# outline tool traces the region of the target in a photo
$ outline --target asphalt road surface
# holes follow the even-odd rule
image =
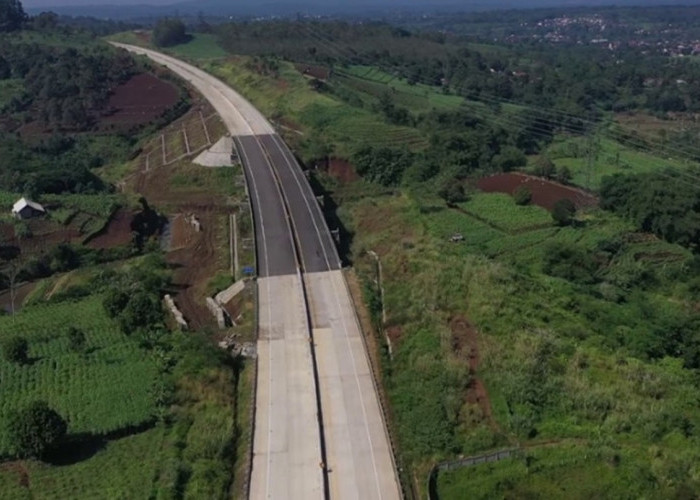
[[[266,151],[283,188],[284,195],[288,205],[292,223],[297,238],[303,272],[317,272],[341,269],[341,265],[335,244],[314,194],[297,161],[287,146],[277,134],[259,136],[259,139]]]
[[[259,328],[254,450],[250,495],[254,499],[309,499],[326,497],[344,499],[399,499],[401,495],[391,448],[360,328],[342,272],[336,248],[314,195],[293,155],[268,122],[251,104],[222,82],[202,71],[177,59],[146,49],[118,44],[123,48],[146,55],[186,79],[207,98],[220,115],[234,139],[243,162],[254,215],[259,281]],[[314,351],[317,369],[314,373]]]

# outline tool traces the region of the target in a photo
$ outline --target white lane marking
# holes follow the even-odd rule
[[[368,422],[365,402],[362,391],[358,373],[357,364],[350,341],[350,336],[341,305],[334,277],[332,277],[331,282],[333,289],[333,295],[335,299],[338,314],[340,317],[346,343],[354,369],[353,371],[358,394],[360,399],[365,431],[368,443],[378,496],[378,498],[383,498],[372,440]],[[275,142],[278,148],[285,158],[285,160],[292,170],[296,182],[301,192],[319,238],[319,243],[321,243],[321,234],[311,211],[308,199],[304,194],[298,178],[289,160],[282,150],[277,142]],[[326,262],[329,268],[330,273],[337,272],[330,269],[330,265],[325,247],[321,244]]]
[[[275,134],[273,137],[273,142],[280,152],[290,169],[301,194],[313,223],[319,242],[321,246],[328,269],[331,270],[331,266],[326,249],[324,245],[321,233],[313,213],[308,199],[298,178],[298,170],[290,161],[287,155],[278,142],[282,140]],[[329,229],[326,227],[328,237],[332,246],[334,243],[331,238]],[[341,267],[339,262],[339,267]]]

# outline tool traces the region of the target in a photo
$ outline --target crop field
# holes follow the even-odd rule
[[[507,232],[520,231],[552,225],[552,219],[549,213],[544,209],[535,205],[517,206],[511,196],[503,194],[489,194],[479,193],[472,196],[468,202],[460,204],[460,208],[472,214],[477,214],[481,218],[499,229]]]
[[[69,432],[100,435],[149,421],[153,417],[154,406],[151,386],[156,376],[156,365],[139,347],[136,340],[126,337],[105,314],[99,296],[92,296],[85,300],[27,307],[14,317],[0,316],[0,341],[12,335],[20,335],[28,339],[31,363],[23,365],[12,364],[4,359],[0,360],[0,379],[3,385],[3,393],[0,420],[4,420],[9,412],[37,399],[45,400],[69,421]],[[71,351],[65,332],[70,325],[85,332],[87,349],[84,354]],[[3,426],[0,432],[0,455],[8,451],[8,437]]]

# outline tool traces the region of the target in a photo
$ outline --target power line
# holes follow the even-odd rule
[[[546,116],[534,116],[534,121],[542,123],[538,128],[531,123],[523,123],[524,117],[520,117],[514,114],[505,119],[510,123],[514,121],[534,133],[551,138],[553,132],[548,128],[553,125],[553,129],[560,129],[575,135],[580,135],[585,131],[564,122],[570,120],[589,125],[589,132],[602,123],[588,119],[566,112],[545,108],[540,106],[526,105],[507,99],[483,93],[456,87],[457,91],[461,90],[460,96],[466,99],[465,95],[472,96],[474,100],[490,105],[496,105],[501,106],[505,104],[515,106],[525,111],[531,109]],[[656,149],[650,147],[648,142],[606,134],[606,138],[631,149],[644,149],[656,156],[666,156],[678,153],[687,160],[700,155],[700,151],[694,152],[677,148],[670,148],[663,144],[657,145]],[[341,62],[353,61],[347,56],[342,56],[344,50],[331,41],[312,31],[309,23],[299,23],[299,27],[304,27],[309,35],[325,44],[327,48],[331,49],[337,54],[341,54]],[[364,79],[369,82],[379,84],[387,85],[396,78],[380,64],[369,65],[366,75],[372,72],[372,67],[378,67],[391,78],[388,82],[380,82],[351,74],[345,73],[346,77]],[[675,170],[681,175],[696,182],[700,182],[699,178],[670,165],[666,165],[668,169]],[[434,84],[429,82],[420,82],[434,90]],[[415,95],[392,87],[392,89],[415,97]],[[552,115],[557,119],[544,118]],[[354,50],[352,60],[357,56]],[[483,114],[482,119],[489,121]],[[500,126],[504,126],[504,122],[500,121]],[[499,122],[491,117],[491,121]]]

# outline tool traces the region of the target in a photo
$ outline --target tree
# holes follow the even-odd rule
[[[412,157],[410,153],[404,150],[394,149],[384,147],[380,148],[365,147],[353,155],[353,162],[357,168],[357,172],[368,181],[375,182],[384,186],[393,186],[399,183],[405,170],[409,167],[412,162]]]
[[[42,401],[36,401],[24,409],[11,413],[8,420],[8,431],[16,456],[22,458],[41,458],[45,452],[60,442],[67,432],[67,423],[56,411],[49,407],[47,403]]]
[[[17,30],[21,28],[27,17],[19,0],[0,0],[0,32],[9,32]]]
[[[153,31],[152,38],[154,44],[159,47],[167,47],[185,43],[189,40],[184,23],[178,19],[170,18],[165,18],[158,21]]]
[[[440,189],[438,193],[448,204],[453,204],[463,202],[467,200],[467,197],[462,183],[457,179],[452,178],[446,181]]]
[[[2,80],[7,79],[11,77],[11,67],[7,60],[1,56],[0,57],[0,80]]]
[[[107,314],[111,318],[116,318],[125,308],[129,301],[130,296],[127,291],[117,288],[110,288],[107,292],[103,300],[103,306]]]
[[[556,170],[555,164],[546,156],[542,155],[536,160],[535,165],[535,175],[549,179],[555,174]]]
[[[532,193],[530,189],[526,186],[521,185],[514,191],[513,196],[514,200],[516,204],[521,206],[528,205],[531,201],[532,197]]]
[[[493,162],[496,169],[504,172],[508,172],[515,169],[526,165],[527,161],[526,155],[518,148],[511,146],[507,146],[502,149],[500,153],[495,156]]]
[[[557,169],[556,176],[557,181],[563,184],[567,184],[571,181],[572,175],[570,169],[566,166],[562,166]]]
[[[84,332],[74,327],[69,327],[66,335],[71,349],[76,352],[82,352],[85,346],[86,338]]]
[[[556,202],[553,207],[552,214],[551,214],[554,221],[557,225],[562,226],[570,225],[572,222],[576,212],[576,208],[573,202],[567,197]]]
[[[5,359],[14,363],[23,364],[28,361],[28,343],[25,338],[17,336],[12,336],[5,342],[3,350]]]
[[[118,318],[121,328],[124,333],[129,334],[140,329],[147,329],[156,325],[162,321],[163,317],[163,313],[159,298],[156,294],[148,292],[144,290],[138,290],[130,297],[128,302]]]

